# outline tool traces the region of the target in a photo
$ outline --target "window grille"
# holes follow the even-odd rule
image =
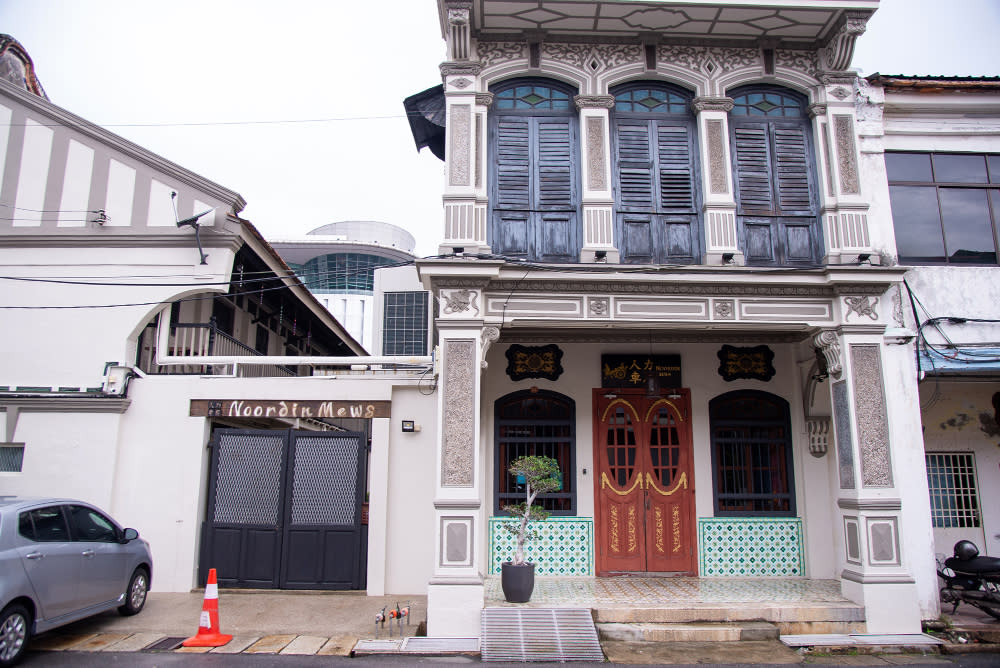
[[[23,445],[4,445],[0,447],[0,472],[22,472],[24,447]]]
[[[496,401],[495,462],[495,514],[503,514],[502,506],[525,501],[524,484],[517,481],[507,470],[511,462],[521,456],[534,455],[549,456],[557,461],[563,489],[550,493],[538,495],[535,502],[554,515],[571,516],[576,514],[575,467],[575,409],[571,399],[558,394],[526,391],[505,396]]]
[[[428,293],[417,291],[412,292],[388,292],[384,294],[383,331],[383,341],[382,354],[387,355],[425,355],[427,351],[428,321]]]
[[[936,528],[977,528],[981,526],[976,477],[975,457],[973,453],[927,453],[925,456],[932,515],[932,525]]]

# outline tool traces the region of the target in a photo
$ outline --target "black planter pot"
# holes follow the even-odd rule
[[[529,601],[533,590],[534,582],[534,572],[535,564],[530,562],[515,566],[512,562],[502,562],[501,567],[501,585],[507,602],[521,603]]]

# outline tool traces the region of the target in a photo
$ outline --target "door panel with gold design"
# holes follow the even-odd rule
[[[595,456],[595,532],[598,573],[625,572],[664,572],[695,573],[694,534],[694,514],[689,396],[687,389],[672,391],[677,397],[648,398],[641,390],[594,390]]]

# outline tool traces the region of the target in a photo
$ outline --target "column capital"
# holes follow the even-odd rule
[[[472,61],[444,61],[438,66],[443,80],[447,76],[457,75],[478,76],[482,69],[480,63]]]
[[[815,118],[819,116],[825,116],[828,108],[826,104],[820,103],[813,103],[809,105],[807,110],[810,118]]]
[[[610,95],[576,95],[573,99],[575,105],[578,110],[595,108],[600,109],[612,109],[615,105],[615,98]]]
[[[843,367],[841,359],[841,348],[839,338],[836,332],[829,330],[825,330],[820,332],[813,337],[813,343],[822,353],[826,361],[828,373],[836,379],[840,378],[843,372]]]
[[[476,102],[476,105],[481,106],[488,107],[492,106],[494,98],[494,94],[489,92],[481,92],[476,94],[475,98]]]
[[[727,97],[712,97],[703,96],[694,98],[691,102],[691,107],[695,112],[710,111],[722,111],[727,113],[733,109],[734,103],[734,99]]]

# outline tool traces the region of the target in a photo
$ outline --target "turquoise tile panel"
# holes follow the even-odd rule
[[[525,547],[526,559],[536,564],[535,574],[546,576],[594,576],[594,540],[593,517],[558,517],[531,524],[539,535]],[[511,561],[516,545],[515,536],[502,528],[502,524],[512,522],[509,517],[492,517],[489,521],[489,575],[500,575],[502,562]]]
[[[701,577],[773,577],[804,576],[804,556],[802,523],[800,518],[698,518],[699,555],[699,573]]]

